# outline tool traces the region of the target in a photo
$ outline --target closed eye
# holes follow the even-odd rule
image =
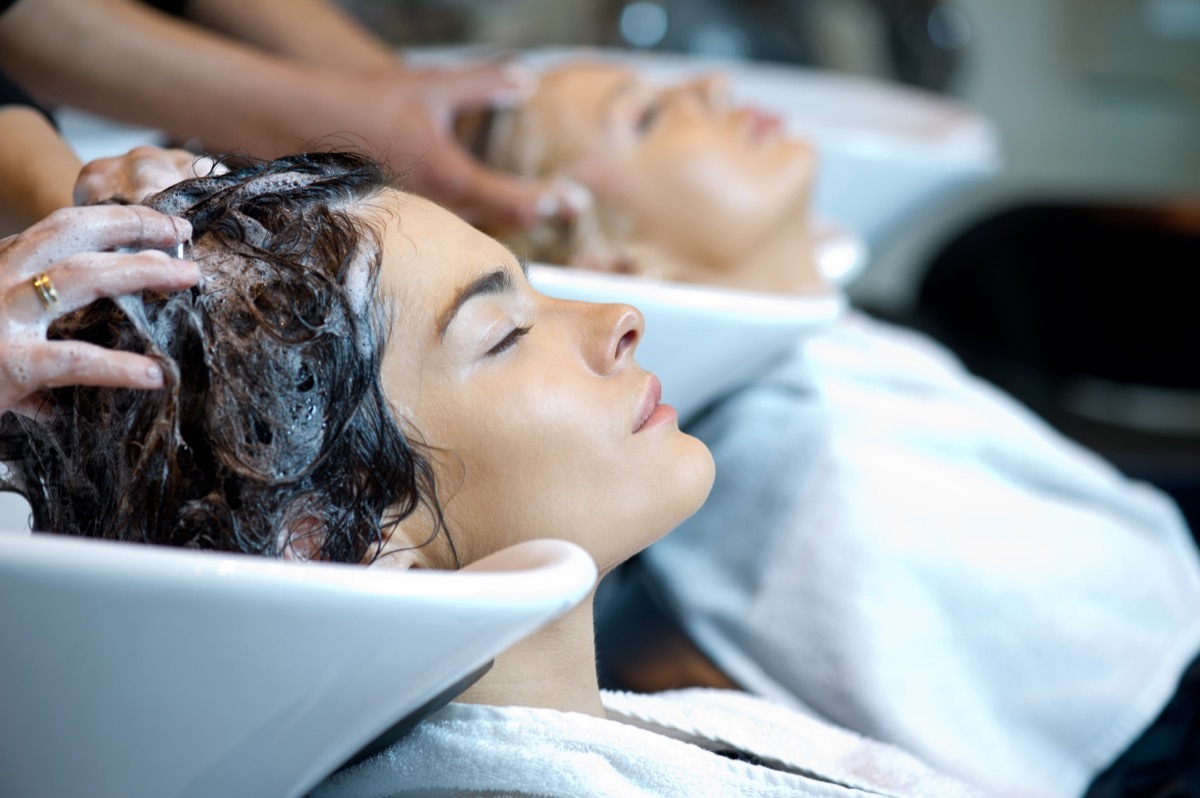
[[[487,352],[487,356],[495,356],[500,354],[515,346],[519,339],[528,333],[532,329],[531,325],[518,327],[513,330]]]
[[[660,116],[662,109],[662,105],[660,101],[655,101],[644,107],[638,117],[636,123],[636,127],[639,134],[646,134],[654,125]]]

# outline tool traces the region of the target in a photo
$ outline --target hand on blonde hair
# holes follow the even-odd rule
[[[456,138],[453,122],[463,112],[517,103],[524,98],[532,79],[525,70],[512,64],[486,63],[460,68],[445,68],[404,71],[402,80],[393,80],[385,92],[397,117],[388,154],[395,165],[402,166],[415,156],[419,165],[411,172],[406,187],[423,194],[457,212],[467,220],[478,225],[525,228],[545,219],[570,219],[580,212],[578,193],[570,191],[559,181],[542,181],[526,179],[492,169],[477,160]]]

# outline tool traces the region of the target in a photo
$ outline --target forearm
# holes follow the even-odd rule
[[[29,106],[11,105],[0,107],[0,231],[0,237],[19,232],[58,208],[71,206],[73,185],[81,167],[79,159],[44,116]]]
[[[206,27],[272,53],[330,69],[370,73],[379,73],[397,69],[401,62],[387,44],[360,24],[339,7],[327,0],[190,0],[187,7],[187,17]]]
[[[235,150],[266,157],[301,146],[306,139],[338,131],[328,105],[344,99],[330,88],[330,76],[317,68],[281,59],[223,39],[130,0],[23,0],[0,19],[0,65],[40,96],[135,124],[159,128],[180,139],[198,139],[213,151]]]

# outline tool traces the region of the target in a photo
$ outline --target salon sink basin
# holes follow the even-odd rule
[[[594,585],[597,570],[585,551],[564,541],[533,541],[501,551],[458,572],[402,571],[347,565],[311,564],[11,531],[0,537],[0,796],[299,796],[392,725],[467,684],[498,652],[576,604]]]

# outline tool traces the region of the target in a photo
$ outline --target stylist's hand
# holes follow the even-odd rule
[[[74,188],[74,205],[87,205],[115,201],[127,204],[134,204],[185,179],[201,176],[224,174],[228,168],[208,157],[198,156],[184,149],[167,149],[151,146],[140,146],[121,156],[107,157],[94,160],[85,165],[79,173]]]
[[[460,68],[405,70],[401,78],[381,87],[375,106],[390,108],[391,139],[387,154],[397,168],[404,169],[415,155],[419,164],[409,175],[406,187],[449,207],[474,224],[525,228],[544,218],[574,218],[582,209],[578,190],[557,182],[527,181],[489,168],[477,161],[454,137],[454,119],[463,111],[515,104],[524,98],[530,77],[515,65],[489,63]]]
[[[48,326],[58,317],[102,297],[113,297],[145,290],[179,291],[196,283],[200,274],[194,262],[173,259],[161,251],[118,253],[110,251],[118,247],[139,249],[168,248],[191,238],[189,223],[140,206],[107,205],[58,210],[19,234],[0,240],[0,409],[34,414],[39,404],[36,391],[69,384],[150,389],[160,388],[164,382],[161,367],[152,358],[74,341],[45,339]]]

